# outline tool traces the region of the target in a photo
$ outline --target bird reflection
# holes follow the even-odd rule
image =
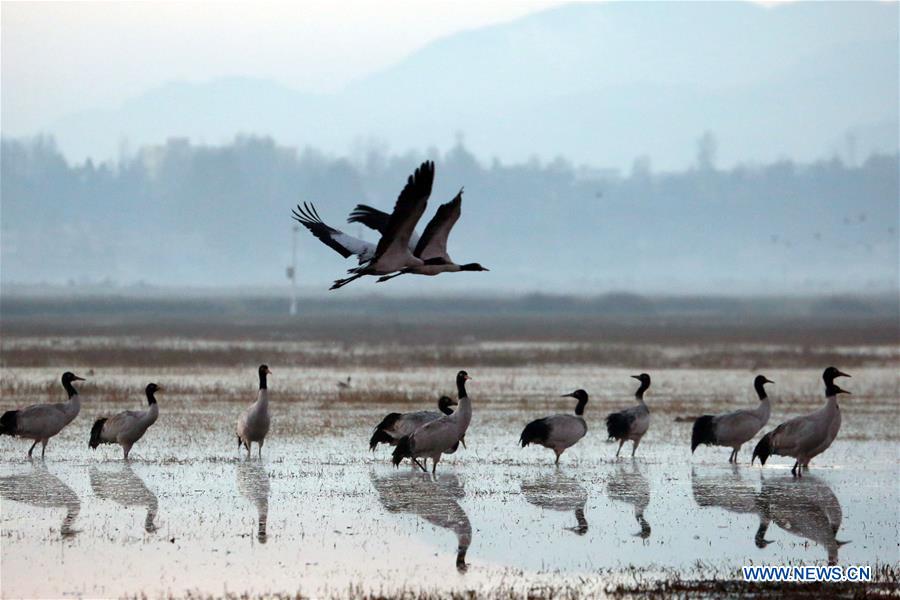
[[[81,506],[80,500],[76,493],[60,479],[48,471],[44,462],[32,464],[32,470],[26,473],[12,475],[0,478],[0,494],[4,499],[43,508],[51,508],[64,507],[67,511],[60,528],[61,537],[72,537],[79,532],[73,528]]]
[[[617,474],[610,479],[607,488],[607,493],[611,499],[630,504],[634,507],[635,518],[640,527],[640,532],[634,535],[646,540],[651,536],[651,528],[644,516],[644,512],[650,501],[650,488],[648,480],[643,476],[636,461],[632,461],[630,470],[626,470],[622,463],[618,467]]]
[[[577,480],[558,472],[553,472],[533,480],[521,483],[521,491],[527,502],[545,509],[566,512],[574,511],[578,526],[565,528],[579,535],[584,535],[588,530],[588,523],[585,517],[584,510],[588,497],[588,492]]]
[[[100,470],[95,466],[91,466],[89,474],[91,487],[95,495],[99,498],[113,501],[124,507],[146,507],[147,512],[144,524],[145,531],[149,533],[156,531],[155,519],[158,511],[158,499],[154,492],[149,489],[144,482],[133,470],[132,465],[126,462],[122,464],[120,468],[114,471]]]
[[[237,487],[242,495],[256,506],[258,518],[257,540],[261,543],[265,543],[267,539],[267,522],[270,487],[269,476],[262,462],[255,460],[243,460],[237,464]]]
[[[371,478],[381,504],[391,513],[407,513],[416,515],[436,526],[453,531],[457,537],[457,546],[456,568],[461,572],[467,571],[466,554],[471,542],[472,528],[467,515],[457,501],[465,496],[464,488],[455,474],[447,473],[436,479],[425,473],[400,471],[389,475],[380,476],[372,473]]]
[[[759,526],[755,536],[755,543],[760,548],[764,548],[773,541],[764,539],[772,522],[785,531],[810,540],[826,548],[829,564],[837,564],[839,547],[846,542],[835,539],[842,522],[842,510],[838,500],[826,482],[814,476],[808,476],[801,480],[792,478],[776,479],[763,479],[760,492],[743,480],[735,465],[730,476],[723,477],[717,472],[715,476],[698,476],[692,469],[692,484],[694,499],[700,507],[714,507],[741,514],[756,514],[759,519]]]
[[[825,481],[814,476],[804,476],[803,479],[786,478],[770,479],[763,479],[760,495],[761,517],[766,529],[771,521],[782,529],[794,535],[813,541],[826,549],[829,565],[837,564],[839,547],[849,542],[835,539],[842,522],[842,510],[838,499]],[[763,535],[765,530],[762,523]]]
[[[729,475],[723,477],[717,469],[715,475],[698,475],[693,468],[691,472],[693,497],[698,506],[705,508],[720,508],[732,513],[741,514],[758,515],[760,519],[760,525],[755,536],[755,542],[758,548],[764,548],[769,542],[763,538],[769,523],[762,515],[762,506],[757,492],[754,486],[746,482],[741,476],[739,466],[735,464],[731,466]]]

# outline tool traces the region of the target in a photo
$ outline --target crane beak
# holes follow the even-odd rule
[[[273,374],[271,370],[268,368],[267,367],[266,372],[267,374],[271,375]]]
[[[466,375],[465,378],[465,380],[472,380],[472,378],[470,376]]]
[[[851,376],[850,375],[840,371],[837,371],[837,376],[839,376],[851,378]]]
[[[641,377],[638,375],[633,375],[629,377],[631,377],[640,381],[641,381]]]
[[[162,391],[164,390],[163,386],[157,385],[157,391]]]
[[[764,383],[767,383],[774,384],[775,382],[767,378],[764,378]]]
[[[570,393],[562,395],[561,397],[575,397],[574,392],[572,393]]]
[[[78,381],[85,381],[87,380],[83,378],[78,376],[73,376],[73,380]]]
[[[840,394],[846,394],[851,395],[851,392],[838,388],[837,393]]]

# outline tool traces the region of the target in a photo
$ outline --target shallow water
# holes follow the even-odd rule
[[[83,408],[80,417],[48,446],[46,461],[25,461],[27,441],[0,439],[2,591],[3,597],[117,596],[142,592],[153,596],[186,592],[300,592],[316,596],[338,594],[359,583],[365,589],[490,590],[502,583],[524,587],[588,577],[612,582],[631,566],[649,573],[707,568],[736,574],[744,564],[869,564],[898,562],[898,505],[897,376],[891,368],[857,369],[844,386],[855,394],[842,402],[845,423],[838,439],[801,481],[789,476],[790,460],[775,458],[763,469],[748,464],[752,447],[744,447],[737,468],[726,464],[728,449],[700,448],[692,458],[689,447],[690,423],[675,422],[674,417],[753,404],[750,372],[725,370],[657,371],[647,397],[654,419],[636,457],[615,458],[615,445],[606,442],[601,419],[612,409],[630,405],[633,386],[627,371],[558,366],[523,369],[470,369],[475,414],[463,449],[439,464],[437,479],[408,466],[390,467],[388,449],[367,450],[371,427],[385,414],[408,405],[370,405],[338,393],[335,384],[349,373],[319,369],[314,373],[274,365],[271,383],[273,428],[261,459],[239,455],[232,427],[244,401],[254,398],[253,374],[224,369],[98,372],[82,386]],[[123,464],[119,447],[87,448],[89,427],[96,416],[140,404],[139,390],[126,399],[92,396],[92,384],[140,390],[151,378],[172,391],[160,393],[161,419],[134,448],[130,464]],[[582,386],[592,394],[586,413],[590,433],[555,466],[549,449],[517,447],[519,431],[530,419],[572,409],[572,401],[557,396]],[[373,393],[401,390],[410,396],[409,408],[432,404],[439,394],[451,392],[455,366],[445,370],[353,371],[354,389]],[[774,381],[772,424],[821,403],[817,370],[766,371]],[[19,389],[24,382],[55,380],[59,373],[45,369],[4,370],[5,389]],[[59,397],[63,390],[46,397],[5,395],[2,409]],[[278,402],[289,391],[298,401]]]

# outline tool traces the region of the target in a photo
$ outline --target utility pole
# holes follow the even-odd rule
[[[296,225],[292,227],[292,260],[291,265],[287,269],[287,275],[291,282],[291,299],[289,313],[292,316],[296,315],[297,311],[297,288],[296,284],[297,266],[297,234],[299,231],[299,226]]]

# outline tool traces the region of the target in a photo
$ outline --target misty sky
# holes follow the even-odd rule
[[[452,33],[513,19],[560,3],[544,0],[493,0],[489,2],[343,1],[338,11],[333,2],[317,0],[301,2],[191,3],[60,3],[2,2],[2,126],[4,135],[29,135],[67,114],[90,108],[113,106],[148,89],[173,80],[202,81],[225,76],[250,76],[269,79],[302,91],[330,92],[357,78],[390,65],[429,42]]]

